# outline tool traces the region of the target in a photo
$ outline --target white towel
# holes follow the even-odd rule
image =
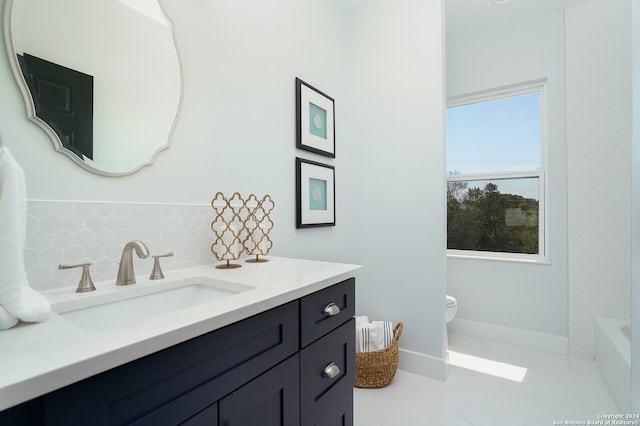
[[[356,327],[362,327],[367,326],[370,322],[367,316],[356,316],[355,321],[356,319]]]
[[[356,352],[370,352],[384,349],[392,343],[393,337],[393,323],[390,321],[371,321],[371,323],[365,315],[360,317],[356,317]]]
[[[0,330],[2,330],[14,327],[19,321],[16,317],[11,314],[2,306],[0,306]]]
[[[15,325],[9,315],[26,322],[39,322],[47,319],[50,311],[50,304],[44,297],[29,286],[24,266],[24,251],[26,235],[26,194],[24,173],[6,147],[0,145],[0,304],[10,315],[3,314],[0,318],[0,324],[9,327]]]

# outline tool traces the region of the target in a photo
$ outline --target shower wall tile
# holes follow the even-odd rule
[[[630,1],[592,0],[565,10],[566,50],[566,101],[568,176],[569,236],[569,351],[571,355],[586,358],[593,357],[594,317],[598,315],[629,317],[631,284],[631,40]]]
[[[96,284],[102,281],[115,280],[122,250],[127,242],[136,239],[143,241],[149,247],[150,255],[147,259],[134,259],[135,275],[150,274],[153,264],[152,255],[174,252],[174,256],[162,260],[162,267],[165,271],[215,262],[210,250],[214,238],[209,224],[214,219],[211,207],[207,205],[175,205],[50,201],[28,201],[27,234],[25,253],[25,266],[30,284],[34,289],[43,290],[77,285],[81,270],[59,270],[57,265],[91,262],[90,272],[93,280]]]

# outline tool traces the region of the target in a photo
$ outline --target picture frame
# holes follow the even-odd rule
[[[301,78],[295,78],[296,96],[296,147],[305,150],[328,157],[335,158],[335,104],[334,99],[300,79]]]
[[[328,226],[335,226],[335,168],[332,166],[296,157],[296,229],[304,228]]]

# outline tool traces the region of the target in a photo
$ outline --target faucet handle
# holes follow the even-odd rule
[[[151,274],[149,278],[151,280],[163,279],[164,275],[161,269],[159,259],[163,257],[170,257],[174,255],[173,251],[168,253],[161,255],[153,255],[154,261],[154,265]]]
[[[83,264],[71,265],[59,264],[58,267],[59,270],[75,268],[82,267],[82,274],[78,285],[75,291],[79,293],[95,291],[96,289],[91,278],[89,271],[89,267],[92,263],[81,263]]]

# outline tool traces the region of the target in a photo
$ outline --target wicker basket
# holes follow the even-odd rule
[[[398,364],[398,342],[403,330],[403,323],[399,322],[394,328],[394,336],[391,344],[385,348],[381,350],[369,352],[356,352],[356,373],[355,386],[361,388],[380,388],[385,386],[390,383],[395,376]]]

